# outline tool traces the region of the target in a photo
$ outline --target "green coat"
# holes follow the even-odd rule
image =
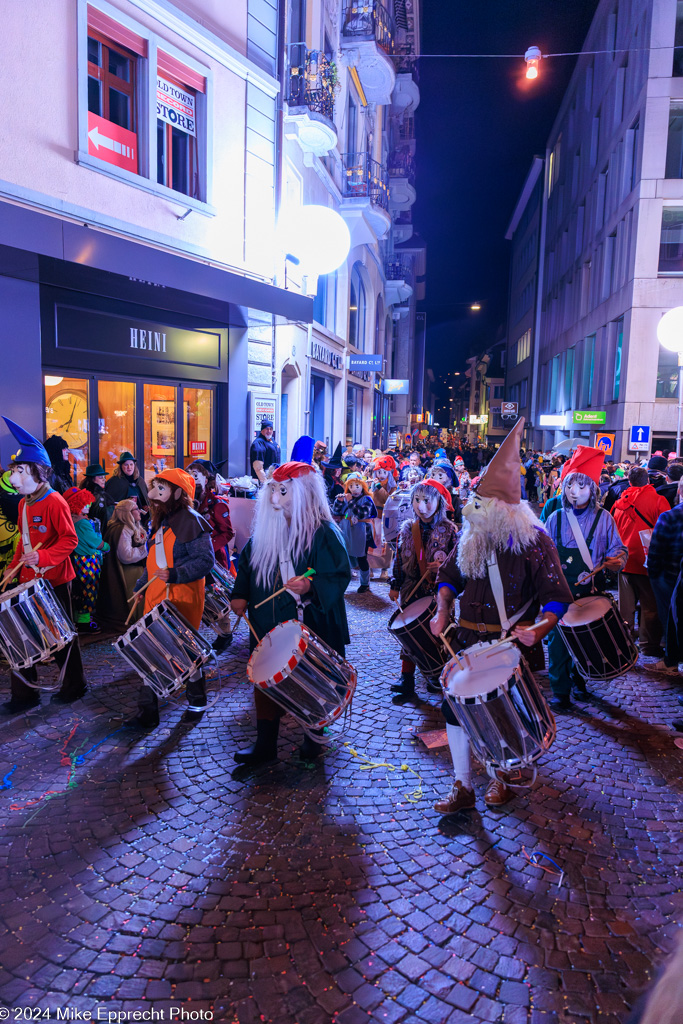
[[[338,530],[331,523],[323,523],[315,533],[311,552],[294,566],[296,575],[301,575],[309,568],[315,569],[316,574],[311,580],[311,589],[303,598],[304,604],[303,623],[343,657],[345,645],[350,642],[344,598],[344,594],[351,578],[349,558]],[[258,636],[262,638],[279,623],[298,618],[295,599],[286,591],[256,610],[256,605],[284,585],[278,569],[272,586],[266,587],[257,584],[255,570],[251,563],[252,543],[250,539],[240,554],[237,576],[232,593],[232,599],[242,599],[248,602],[247,615]],[[254,649],[256,642],[250,634],[250,650]]]

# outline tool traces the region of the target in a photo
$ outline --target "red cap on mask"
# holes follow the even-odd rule
[[[273,472],[272,479],[278,482],[282,482],[286,480],[298,478],[315,471],[314,467],[311,464],[297,461],[290,461],[280,466]]]
[[[444,499],[449,510],[453,509],[451,496],[444,484],[431,478],[427,478],[421,482],[420,486],[427,485],[436,489]]]

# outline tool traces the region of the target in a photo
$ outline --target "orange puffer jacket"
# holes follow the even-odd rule
[[[669,510],[669,505],[665,498],[657,493],[654,487],[649,483],[641,487],[630,486],[626,489],[612,507],[611,511],[623,542],[628,547],[628,559],[623,571],[627,573],[648,574],[644,565],[645,557],[645,550],[639,533],[653,528],[661,513]]]

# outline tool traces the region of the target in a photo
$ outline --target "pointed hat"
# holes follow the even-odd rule
[[[496,498],[508,504],[519,504],[521,500],[520,450],[521,438],[526,418],[521,417],[503,441],[482,475],[481,480],[477,488],[477,495],[486,498]]]
[[[600,474],[604,465],[604,452],[598,448],[579,445],[569,460],[563,465],[560,478],[564,480],[570,473],[580,473],[586,475],[596,483],[600,481]]]
[[[337,469],[343,469],[342,454],[342,446],[340,441],[334,451],[333,455],[329,458],[323,459],[322,464],[324,468]]]
[[[19,450],[13,457],[14,462],[29,462],[51,466],[51,460],[43,444],[23,428],[7,417],[3,416],[5,423],[20,446]]]
[[[313,453],[315,442],[314,438],[307,435],[301,435],[295,442],[291,454],[290,461],[295,462],[301,462],[312,463]]]

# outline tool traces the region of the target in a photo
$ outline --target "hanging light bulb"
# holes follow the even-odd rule
[[[534,79],[538,77],[539,66],[542,55],[541,50],[536,46],[530,46],[525,54],[525,61],[527,66],[526,73],[526,79]]]

